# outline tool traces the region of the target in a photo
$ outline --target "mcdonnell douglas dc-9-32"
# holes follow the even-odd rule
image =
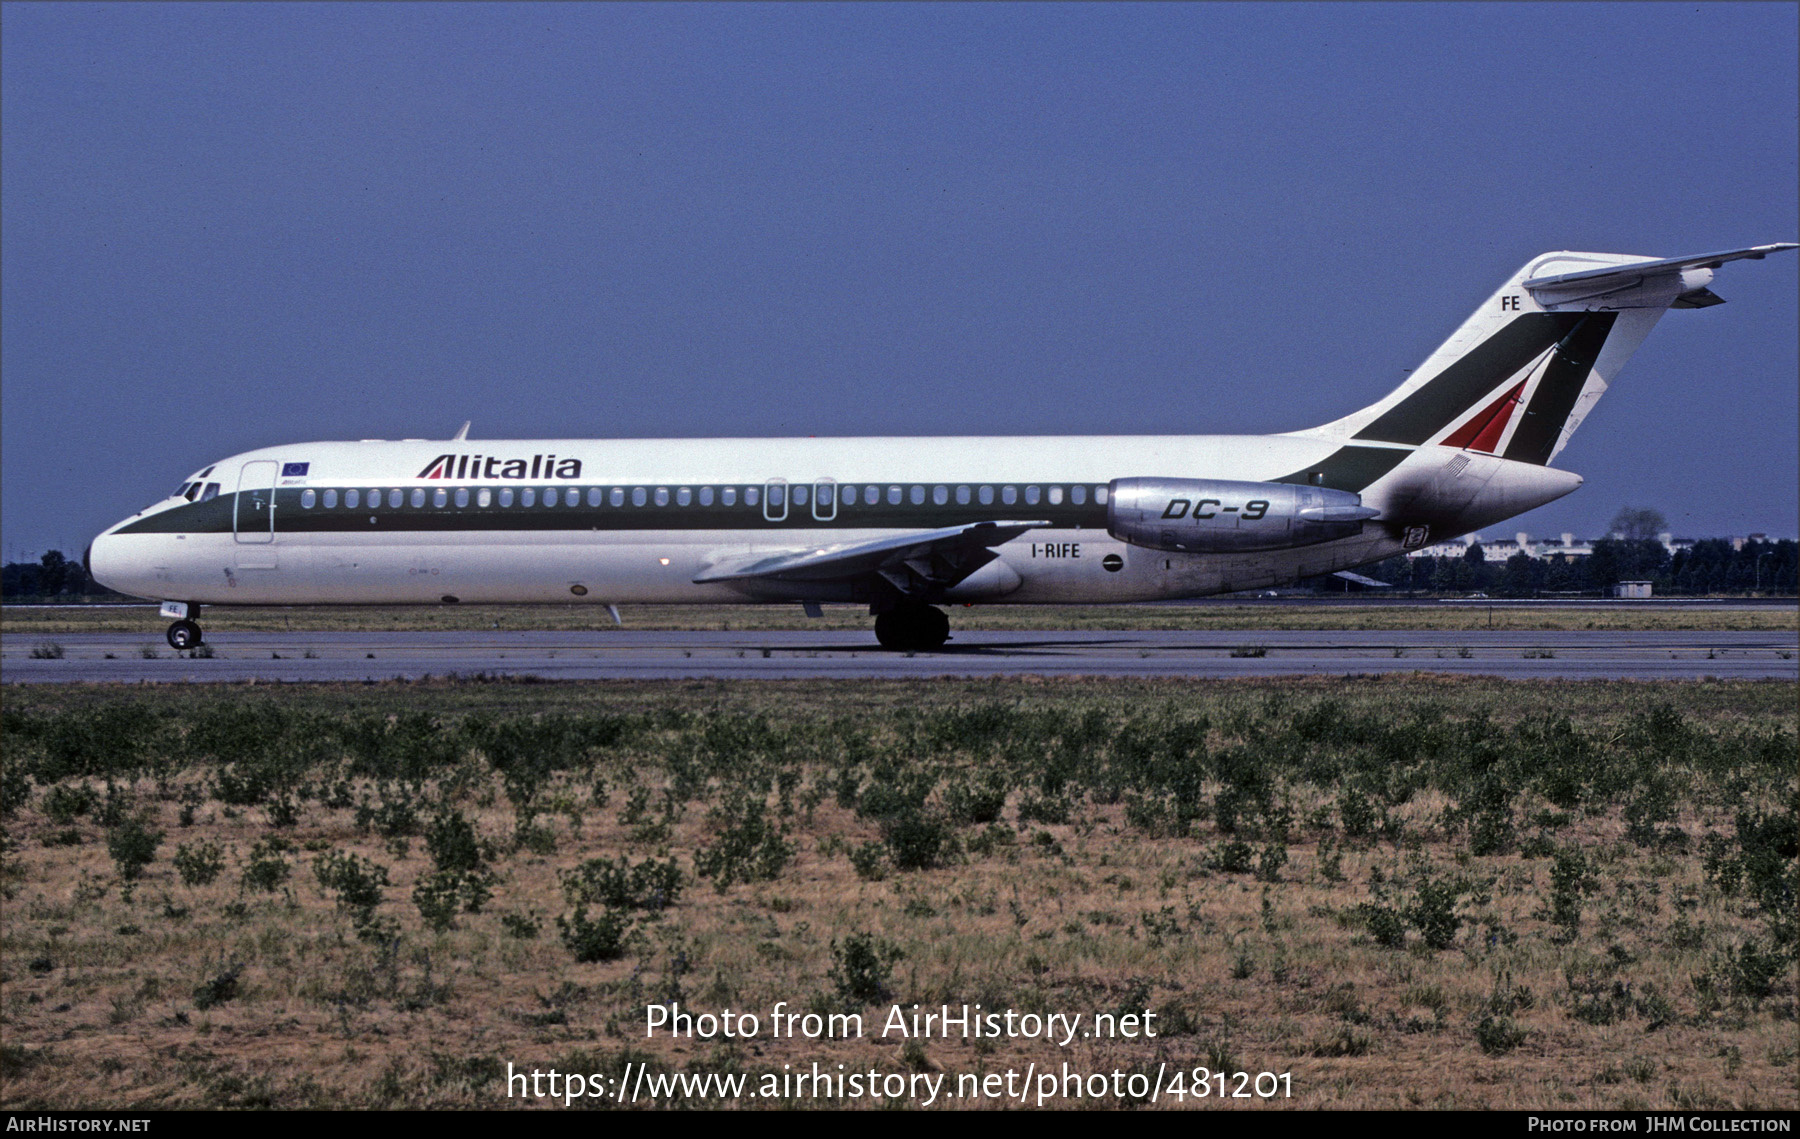
[[[1325,425],[1274,435],[471,441],[359,441],[302,443],[239,453],[191,474],[173,494],[98,535],[85,559],[94,579],[122,593],[160,600],[177,650],[201,644],[201,605],[544,603],[632,603],[800,602],[814,616],[823,602],[867,604],[883,647],[931,651],[948,639],[947,603],[1123,603],[1275,587],[1372,563],[1502,521],[1570,494],[1583,479],[1550,465],[1664,311],[1721,303],[1708,286],[1721,264],[1797,248],[1788,242],[1670,259],[1601,253],[1547,252],[1524,265],[1398,388],[1374,404]]]

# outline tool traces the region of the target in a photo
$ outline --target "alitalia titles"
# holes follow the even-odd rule
[[[559,458],[554,454],[534,454],[529,460],[477,454],[441,454],[433,459],[416,477],[420,479],[480,479],[484,480],[507,479],[527,480],[548,479],[580,479],[582,471],[582,461],[574,458]]]

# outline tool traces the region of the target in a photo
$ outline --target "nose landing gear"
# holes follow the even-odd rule
[[[171,646],[179,651],[189,650],[201,644],[203,639],[202,630],[196,622],[185,618],[171,623],[166,634],[166,639]]]
[[[942,611],[925,604],[907,603],[876,616],[875,630],[878,641],[884,648],[896,651],[927,651],[939,648],[949,639],[949,620]]]

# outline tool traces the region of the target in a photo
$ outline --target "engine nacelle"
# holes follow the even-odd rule
[[[1234,553],[1299,547],[1355,536],[1379,511],[1364,506],[1356,493],[1312,486],[1277,483],[1143,477],[1112,480],[1109,488],[1107,530],[1115,538],[1131,544],[1165,551],[1199,553]]]

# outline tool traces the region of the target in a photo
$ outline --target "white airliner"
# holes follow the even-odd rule
[[[1582,478],[1549,465],[1665,310],[1721,303],[1707,287],[1720,264],[1798,247],[1789,242],[1674,259],[1559,251],[1534,258],[1508,280],[1403,385],[1370,407],[1320,427],[1269,436],[617,440],[513,440],[381,441],[303,443],[236,454],[191,475],[173,495],[108,529],[91,544],[86,561],[95,580],[126,594],[162,599],[171,646],[200,644],[200,605],[587,602],[616,611],[619,603],[801,602],[814,615],[823,601],[868,604],[883,647],[933,650],[949,637],[942,603],[1099,603],[1186,597],[1273,586],[1349,569],[1500,522],[1571,493]]]

